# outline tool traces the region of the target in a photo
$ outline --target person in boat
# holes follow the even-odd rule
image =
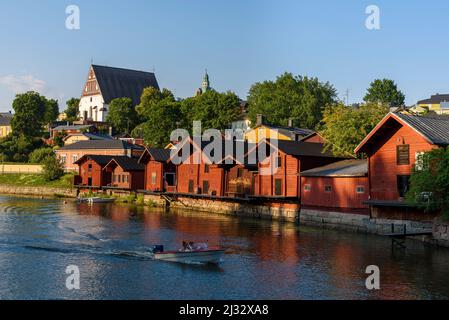
[[[182,251],[186,252],[193,251],[193,247],[192,246],[193,242],[187,243],[189,242],[183,241],[183,245],[182,243],[183,246]]]

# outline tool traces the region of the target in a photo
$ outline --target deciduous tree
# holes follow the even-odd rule
[[[405,96],[398,88],[396,84],[393,80],[385,79],[376,79],[371,83],[369,88],[367,89],[367,93],[364,98],[364,101],[368,103],[378,103],[386,105],[393,108],[404,106]]]

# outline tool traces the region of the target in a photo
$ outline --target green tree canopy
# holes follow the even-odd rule
[[[269,123],[277,125],[287,125],[290,118],[292,119],[295,126],[307,128],[315,128],[322,118],[322,111],[325,106],[334,103],[336,99],[336,89],[329,83],[320,82],[317,78],[311,78],[299,76],[294,76],[290,73],[285,73],[277,78],[276,81],[267,81],[255,84],[251,87],[248,98],[248,115],[254,125],[256,122],[257,114],[263,114]]]
[[[181,108],[183,116],[182,121],[183,128],[191,130],[194,121],[201,121],[203,130],[210,129],[216,129],[220,130],[228,128],[232,122],[239,119],[241,115],[240,100],[236,94],[232,92],[220,93],[214,90],[210,90],[205,93],[198,96],[185,99],[181,103]]]
[[[177,128],[177,124],[182,123],[182,115],[180,109],[180,103],[176,101],[172,92],[167,89],[160,91],[154,88],[150,87],[144,89],[141,99],[141,103],[136,108],[139,119],[140,118],[146,121],[136,126],[132,132],[132,136],[135,137],[143,138],[148,145],[156,147],[164,147],[170,140],[171,132]]]
[[[110,125],[118,132],[131,132],[137,124],[137,115],[132,99],[128,98],[117,98],[110,102],[109,110],[106,121]]]
[[[31,163],[38,164],[42,163],[44,159],[45,159],[49,156],[53,156],[54,154],[54,152],[52,148],[47,147],[43,147],[35,150],[30,154],[29,158],[29,162]]]
[[[449,220],[449,149],[438,148],[423,154],[418,157],[416,164],[410,179],[410,188],[406,195],[407,202],[420,208],[430,211],[441,211],[445,218]]]
[[[364,101],[368,103],[378,103],[386,105],[390,107],[400,107],[404,105],[405,100],[405,96],[398,88],[396,84],[393,80],[385,79],[376,79],[371,83],[369,88],[367,89],[367,93],[364,98]]]
[[[48,124],[52,123],[58,118],[59,114],[59,110],[58,101],[51,99],[47,100],[45,97],[41,97],[44,99],[45,103],[45,112],[43,118],[43,122],[44,124]]]
[[[169,90],[165,88],[161,91],[153,87],[149,87],[144,89],[141,97],[141,101],[139,105],[135,108],[138,115],[142,122],[149,120],[152,115],[152,108],[162,101],[164,100],[168,102],[174,102],[175,100],[173,93]]]
[[[63,165],[55,155],[50,155],[52,156],[47,156],[42,162],[43,166],[43,170],[42,174],[45,180],[48,181],[52,181],[57,180],[63,176],[64,174],[64,167]]]
[[[42,130],[42,127],[45,123],[45,117],[47,105],[47,100],[36,92],[29,92],[17,95],[13,103],[14,115],[11,121],[11,126],[14,136],[23,135],[27,137],[34,137],[39,136]]]
[[[74,98],[72,98],[66,102],[67,107],[65,111],[64,111],[66,115],[66,120],[72,122],[78,120],[78,116],[79,110],[80,99]]]
[[[325,139],[325,149],[334,151],[334,155],[346,157],[354,155],[354,151],[358,145],[374,128],[379,122],[389,111],[387,106],[379,104],[366,104],[356,108],[348,107],[341,103],[326,107],[323,113],[323,117],[319,131],[320,135]]]

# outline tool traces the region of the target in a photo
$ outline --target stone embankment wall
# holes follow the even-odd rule
[[[440,218],[436,218],[434,221],[433,228],[433,241],[438,245],[446,247],[449,247],[449,221],[446,221]]]
[[[403,233],[405,227],[406,233],[415,233],[432,232],[433,223],[430,221],[419,221],[399,220],[371,218],[367,215],[347,213],[321,211],[319,210],[314,210],[302,209],[299,218],[299,222],[305,225],[324,227],[330,229],[335,229],[360,232],[364,233],[381,234],[389,234],[393,232],[393,225],[394,227],[394,233]]]
[[[19,195],[24,195],[48,197],[61,196],[71,198],[75,198],[77,195],[77,189],[63,188],[39,187],[15,186],[0,185],[0,194]]]

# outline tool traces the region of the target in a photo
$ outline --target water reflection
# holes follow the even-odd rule
[[[406,252],[392,250],[390,241],[381,237],[294,226],[290,224],[245,219],[181,210],[172,211],[123,205],[107,204],[90,205],[71,203],[65,204],[59,200],[46,200],[27,198],[0,197],[0,298],[41,299],[309,299],[438,299],[449,297],[449,250],[432,248],[410,241]],[[213,245],[220,245],[228,250],[222,266],[195,266],[160,262],[151,260],[148,249],[154,244],[162,244],[169,248],[176,249],[183,240],[206,241]],[[65,289],[65,267],[71,264],[80,266],[83,281],[82,290],[72,293]],[[365,289],[365,270],[368,265],[378,265],[381,270],[381,290],[372,292]]]

